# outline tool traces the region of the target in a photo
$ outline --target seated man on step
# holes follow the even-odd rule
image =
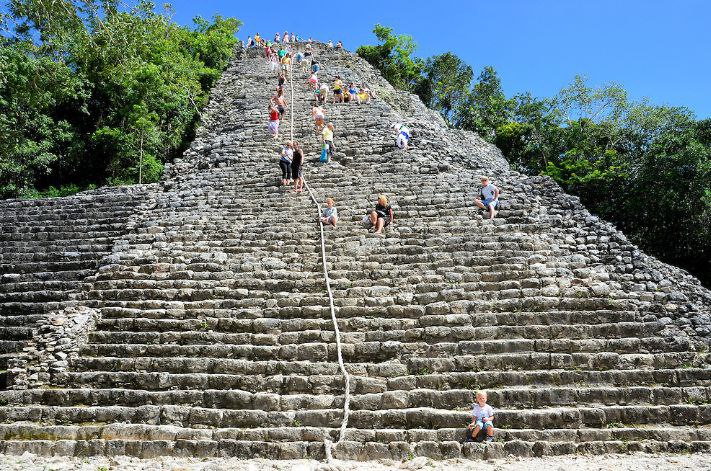
[[[479,197],[474,200],[475,205],[489,213],[489,219],[493,219],[497,213],[496,209],[498,206],[498,200],[500,192],[498,188],[494,184],[490,182],[488,177],[482,175],[481,180],[482,186]]]

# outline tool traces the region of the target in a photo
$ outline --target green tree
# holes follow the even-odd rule
[[[392,28],[376,24],[373,31],[381,44],[361,46],[356,51],[358,55],[362,57],[377,69],[390,84],[399,89],[413,92],[419,84],[424,63],[421,59],[412,57],[417,46],[410,35],[395,35]]]
[[[424,67],[424,77],[416,87],[416,92],[427,106],[438,111],[448,123],[452,124],[453,112],[462,106],[467,95],[473,78],[473,69],[452,52],[446,53],[428,58]]]
[[[163,164],[182,152],[191,140],[199,118],[199,109],[207,103],[209,92],[232,55],[240,22],[234,18],[195,19],[195,29],[183,27],[173,22],[169,5],[160,13],[151,2],[142,1],[129,10],[123,10],[115,0],[12,0],[8,8],[11,30],[7,30],[1,42],[0,83],[4,84],[0,93],[0,139],[11,144],[0,150],[0,195],[9,196],[37,193],[36,189],[65,185],[113,184],[156,181],[161,175]]]
[[[496,129],[509,121],[512,104],[505,96],[498,75],[493,67],[488,66],[483,69],[469,94],[455,112],[453,121],[456,127],[476,132],[489,141],[494,143],[496,136]]]

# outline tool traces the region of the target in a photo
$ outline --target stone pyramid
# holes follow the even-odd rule
[[[266,132],[267,104],[277,80],[259,50],[238,51],[214,90],[193,144],[158,184],[100,190],[62,199],[0,202],[0,370],[4,370],[0,395],[0,454],[29,452],[46,455],[221,456],[324,459],[328,448],[336,458],[486,457],[639,451],[711,451],[711,293],[690,275],[642,253],[611,225],[595,217],[548,178],[526,176],[510,170],[500,151],[474,134],[450,129],[414,96],[394,90],[371,66],[350,53],[317,45],[314,51],[322,66],[321,80],[330,84],[337,74],[347,82],[367,83],[378,96],[370,105],[326,104],[326,120],[335,123],[337,152],[333,163],[318,164],[320,146],[310,113],[313,96],[300,69],[294,72],[292,105],[281,128],[285,139],[292,133],[306,151],[305,177],[317,201],[333,196],[341,218],[338,227],[325,229],[325,249],[344,362],[350,377],[347,429],[340,435],[346,395],[324,276],[317,208],[307,193],[296,194],[279,186],[278,145]],[[462,443],[475,389],[485,389],[496,412],[494,443]],[[502,190],[503,209],[495,220],[485,220],[472,204],[480,174],[489,175]],[[380,193],[390,197],[397,219],[382,238],[368,232],[360,221]],[[414,133],[409,151],[396,149],[391,124],[406,122]]]

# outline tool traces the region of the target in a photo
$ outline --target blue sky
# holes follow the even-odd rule
[[[346,48],[355,49],[358,45],[376,43],[371,29],[377,22],[393,27],[396,32],[412,35],[418,44],[417,55],[425,57],[451,50],[473,66],[477,75],[484,65],[492,65],[499,73],[508,96],[527,90],[538,96],[550,96],[569,83],[576,73],[586,75],[592,83],[618,82],[626,88],[633,99],[647,97],[655,104],[684,105],[695,111],[699,118],[711,118],[711,0],[662,1],[658,0],[558,0],[384,1],[362,0],[342,2],[277,1],[177,0],[172,2],[176,10],[175,20],[188,25],[194,15],[211,16],[216,13],[239,18],[245,24],[239,34],[241,40],[258,31],[271,37],[276,31],[293,30],[303,35],[325,40],[342,40]],[[333,5],[342,5],[340,15],[333,15]]]
[[[376,44],[372,30],[375,22],[393,27],[396,33],[411,34],[418,45],[417,56],[425,57],[450,50],[474,67],[476,76],[486,64],[498,70],[507,96],[530,90],[535,96],[550,96],[571,82],[575,74],[586,75],[594,86],[613,81],[621,84],[635,101],[647,96],[652,103],[685,106],[693,110],[699,118],[711,118],[711,0],[492,0],[388,1],[362,0],[339,2],[232,0],[174,0],[175,20],[188,25],[195,15],[210,17],[216,14],[238,17],[245,24],[238,35],[242,39],[257,32],[272,37],[276,31],[293,31],[322,40],[342,40],[346,48],[353,50],[363,44]],[[341,5],[341,13],[334,16],[333,5]]]

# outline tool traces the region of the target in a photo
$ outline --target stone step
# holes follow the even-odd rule
[[[569,442],[551,443],[546,441],[536,442],[515,441],[503,443],[491,443],[485,444],[450,442],[423,442],[416,444],[393,442],[389,444],[367,443],[344,441],[335,447],[332,454],[335,459],[362,460],[385,459],[402,461],[421,456],[437,459],[492,459],[510,456],[551,456],[567,454],[601,454],[638,452],[655,453],[671,453],[708,452],[711,448],[711,442],[705,441],[621,441],[573,443]],[[14,440],[0,441],[0,453],[11,455],[30,453],[41,456],[131,456],[143,459],[150,459],[162,456],[206,458],[215,457],[236,457],[244,459],[262,458],[267,459],[325,459],[324,442],[278,442],[222,440],[218,441],[198,440],[156,441],[124,440],[102,440],[85,441],[63,440],[36,440],[30,441]]]
[[[561,354],[535,353],[494,354],[486,356],[463,356],[452,359],[446,358],[425,358],[414,355],[403,358],[402,362],[371,363],[372,369],[363,369],[360,363],[350,363],[345,367],[354,374],[372,376],[395,376],[496,370],[501,371],[542,370],[548,369],[633,370],[646,368],[663,369],[711,367],[711,355],[691,353],[639,354],[621,354],[604,352],[591,354],[587,353]],[[294,366],[292,363],[256,362],[218,357],[200,357],[125,357],[81,357],[72,362],[73,371],[101,371],[191,373],[242,374],[265,374],[267,369],[272,373],[323,374],[325,365],[331,365],[332,374],[336,374],[336,368],[332,363],[310,362],[297,371],[287,369]]]
[[[675,345],[659,337],[639,338],[569,340],[530,340],[522,339],[500,340],[464,341],[457,343],[440,343],[428,344],[420,342],[403,343],[391,342],[385,346],[377,342],[365,343],[344,347],[345,358],[358,361],[358,355],[366,355],[374,361],[384,361],[401,356],[410,356],[417,355],[422,358],[440,359],[473,355],[512,353],[597,353],[616,352],[634,354],[673,352],[684,352],[688,347],[683,343]],[[225,334],[215,337],[200,332],[178,336],[170,336],[162,335],[155,344],[136,343],[128,344],[124,340],[119,343],[89,344],[84,346],[82,353],[89,356],[109,356],[134,357],[138,356],[169,357],[246,358],[253,360],[278,360],[285,354],[287,359],[293,359],[294,354],[293,350],[267,345],[245,346],[246,336]],[[329,357],[334,354],[333,344],[328,344]],[[98,339],[100,334],[96,332],[92,334]],[[311,348],[321,349],[324,347],[316,346]],[[178,338],[182,344],[177,344]]]
[[[341,409],[343,405],[343,396],[330,394],[290,394],[254,393],[238,390],[186,390],[152,391],[114,388],[110,389],[79,389],[11,391],[0,393],[0,405],[11,406],[39,404],[46,406],[139,406],[143,405],[194,406],[222,409],[252,409],[270,411]],[[584,406],[588,407],[621,405],[625,406],[644,405],[708,404],[711,391],[711,386],[671,387],[659,386],[603,387],[542,387],[534,388],[526,386],[496,388],[487,390],[491,404],[504,404],[511,408],[532,408]],[[350,410],[369,410],[418,408],[425,407],[448,410],[466,410],[474,401],[474,393],[470,390],[450,390],[417,389],[406,391],[391,391],[384,393],[356,394],[351,396]]]
[[[413,343],[422,342],[427,344],[466,341],[481,339],[601,339],[635,337],[648,337],[661,330],[662,325],[655,323],[627,323],[586,325],[526,326],[446,327],[436,326],[403,330],[385,330],[354,332],[344,331],[342,337],[344,343],[366,343],[368,350],[379,358],[389,355],[390,351],[399,350],[399,343]],[[90,343],[174,343],[179,345],[212,342],[281,346],[314,342],[314,348],[326,350],[324,342],[335,342],[335,333],[316,329],[310,331],[290,332],[278,334],[254,334],[240,331],[242,326],[239,322],[220,322],[213,329],[208,321],[167,321],[141,322],[133,319],[124,324],[123,330],[109,331],[93,331],[90,336]],[[169,326],[175,322],[182,322],[183,330],[149,331],[133,331],[139,326],[163,324]]]
[[[359,394],[376,393],[398,390],[428,389],[441,390],[498,388],[504,386],[533,386],[591,384],[623,387],[635,385],[708,386],[711,379],[711,369],[686,368],[682,369],[596,370],[565,370],[555,369],[524,371],[499,371],[455,372],[443,374],[422,374],[391,377],[352,376],[352,391]],[[299,393],[340,394],[344,388],[342,378],[339,374],[299,375],[292,374],[258,375],[187,373],[147,372],[88,371],[84,372],[68,372],[56,375],[58,383],[73,387],[121,388],[156,390],[185,389],[237,389],[253,392],[267,392],[280,394]],[[295,361],[305,361],[304,357],[296,357]]]
[[[142,424],[205,428],[284,427],[299,423],[304,426],[336,428],[340,426],[342,409],[301,410],[282,412],[258,410],[240,410],[174,406],[155,406],[145,405],[136,407],[111,406],[77,407],[42,406],[0,407],[0,423],[31,421],[49,425],[128,422]],[[612,424],[640,425],[644,424],[657,425],[661,423],[678,426],[708,425],[711,421],[711,405],[678,404],[666,406],[604,406],[568,408],[564,407],[496,411],[496,426],[504,429],[513,427],[537,429],[561,428],[574,430],[583,427],[605,427]],[[427,408],[370,411],[366,410],[351,411],[349,423],[350,427],[366,429],[413,428],[434,429],[464,427],[471,419],[471,413],[466,411],[452,411]]]

